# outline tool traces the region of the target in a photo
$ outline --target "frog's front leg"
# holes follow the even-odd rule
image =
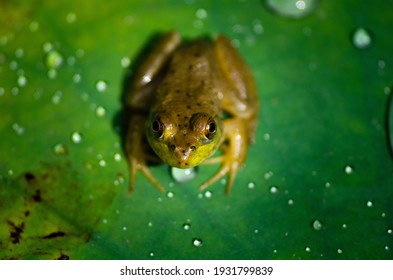
[[[144,176],[158,189],[161,191],[164,191],[164,187],[159,183],[151,173],[147,165],[147,161],[149,160],[149,155],[148,148],[146,144],[144,126],[144,124],[147,118],[140,114],[135,114],[130,117],[130,121],[127,134],[125,146],[128,159],[130,167],[130,175],[129,192],[133,192],[135,185],[135,180],[137,172],[141,171]]]
[[[210,179],[200,186],[201,191],[214,183],[227,174],[229,175],[226,186],[226,194],[229,194],[235,178],[237,173],[239,169],[242,165],[245,159],[247,153],[248,141],[248,134],[246,130],[242,119],[238,118],[232,118],[224,121],[224,137],[223,142],[227,141],[225,152],[219,159],[222,163],[221,167],[215,175]]]
[[[125,148],[129,163],[130,169],[130,177],[129,192],[133,191],[135,186],[135,180],[137,172],[141,171],[144,176],[159,190],[163,192],[164,188],[151,173],[147,165],[150,156],[148,144],[146,139],[145,126],[151,101],[154,97],[156,87],[160,80],[160,73],[164,68],[171,55],[180,43],[180,37],[178,33],[170,32],[162,37],[157,43],[156,46],[146,58],[136,71],[131,82],[128,93],[125,99],[125,109],[129,116],[128,120],[127,134],[125,144]]]

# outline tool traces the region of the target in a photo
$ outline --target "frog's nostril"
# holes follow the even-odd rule
[[[169,149],[172,151],[174,151],[176,147],[176,146],[172,144],[172,145],[169,146]]]

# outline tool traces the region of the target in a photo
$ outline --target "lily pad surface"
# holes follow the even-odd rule
[[[393,173],[392,130],[393,40],[391,34],[393,1],[263,1],[259,0],[227,1],[187,0],[181,1],[54,1],[42,0],[38,5],[36,1],[1,1],[0,30],[0,259],[393,259]],[[215,173],[217,165],[202,165],[196,171],[195,178],[182,183],[175,180],[168,165],[151,166],[152,173],[167,189],[162,194],[139,173],[134,193],[128,194],[129,170],[122,143],[124,139],[122,105],[124,84],[134,63],[154,36],[175,29],[186,39],[224,34],[230,37],[253,71],[257,83],[261,106],[255,144],[251,145],[246,163],[237,176],[230,196],[225,196],[225,179],[200,192],[199,185]]]

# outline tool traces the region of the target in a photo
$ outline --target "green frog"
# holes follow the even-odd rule
[[[218,163],[222,165],[215,175],[200,186],[201,191],[221,178],[228,175],[225,193],[229,194],[238,170],[244,163],[249,145],[254,142],[254,135],[257,123],[258,103],[257,91],[253,75],[239,54],[227,37],[220,35],[214,40],[198,39],[194,41],[182,42],[180,35],[176,32],[169,32],[160,39],[135,72],[125,100],[127,110],[130,112],[125,147],[130,167],[130,191],[134,190],[136,175],[139,170],[159,190],[164,191],[164,188],[151,173],[146,163],[157,160],[177,168],[191,168],[202,163]],[[218,148],[224,152],[217,157],[211,157]],[[152,156],[150,147],[158,157]]]

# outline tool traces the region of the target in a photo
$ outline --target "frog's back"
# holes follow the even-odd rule
[[[153,111],[158,111],[169,108],[173,111],[182,112],[186,110],[193,112],[202,111],[215,114],[219,106],[219,94],[216,82],[219,74],[212,43],[202,39],[181,46],[173,53],[171,58],[165,71],[164,77],[157,88],[157,93],[155,103],[152,107]]]

